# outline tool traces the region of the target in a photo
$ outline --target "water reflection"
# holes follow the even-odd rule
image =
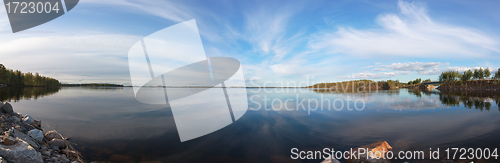
[[[59,87],[8,87],[0,87],[0,101],[14,101],[16,102],[20,100],[24,100],[37,99],[40,97],[49,96],[58,92],[61,88]]]
[[[450,106],[460,107],[460,103],[465,107],[469,109],[473,108],[477,110],[484,111],[482,110],[490,111],[492,105],[491,102],[495,101],[495,102],[499,107],[500,105],[500,92],[498,93],[482,93],[460,92],[442,92],[440,95],[440,99],[443,105]]]
[[[264,90],[248,89],[248,97],[254,99],[248,103],[252,109],[234,123],[213,133],[185,142],[181,142],[176,129],[171,109],[164,106],[142,104],[135,100],[132,88],[110,89],[64,88],[54,95],[34,100],[21,100],[13,104],[16,111],[30,114],[36,119],[42,119],[44,123],[66,135],[69,135],[87,160],[115,162],[138,162],[145,161],[172,162],[293,162],[290,158],[290,148],[297,148],[304,150],[321,150],[325,148],[334,148],[338,150],[346,150],[378,140],[388,141],[397,150],[420,150],[451,147],[484,148],[495,148],[500,146],[498,139],[500,132],[500,112],[482,112],[470,109],[462,104],[456,105],[456,101],[462,103],[465,96],[435,92],[418,92],[414,90],[382,90],[370,93],[336,93],[305,89]],[[295,104],[287,105],[294,110],[278,109],[267,109],[273,107],[272,99],[295,100],[322,99],[341,99],[364,100],[366,107],[361,111],[319,109],[310,113]],[[473,96],[468,93],[466,102],[478,100],[479,109],[483,98],[485,111],[487,103],[497,99],[498,95],[483,95]],[[322,162],[319,160],[303,160],[302,162]],[[269,98],[268,103],[264,104],[264,97]],[[499,109],[493,104],[490,109]],[[398,160],[392,162],[403,162],[408,160]],[[260,103],[262,109],[257,109]]]
[[[435,90],[431,91],[419,89],[408,89],[408,92],[418,97],[422,97],[422,94],[429,97],[433,94],[438,94],[438,95],[440,94],[439,91]]]

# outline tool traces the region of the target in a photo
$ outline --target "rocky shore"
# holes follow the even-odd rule
[[[22,114],[14,112],[12,105],[8,102],[4,103],[0,102],[0,163],[70,163],[83,163],[81,156],[61,134],[54,130],[52,131],[44,132],[41,126],[41,120],[35,120],[27,114]]]
[[[437,89],[441,91],[456,91],[477,92],[479,93],[484,92],[500,92],[500,80],[496,79],[497,80],[476,80],[463,82],[459,81],[455,81],[447,82],[444,83],[440,86]]]

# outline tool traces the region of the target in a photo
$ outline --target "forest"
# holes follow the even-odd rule
[[[34,73],[34,74],[30,72],[24,73],[18,70],[14,70],[6,68],[3,64],[0,64],[0,85],[16,87],[34,87],[55,86],[60,86],[60,82],[57,80],[53,78],[42,76],[38,73]]]
[[[423,82],[430,82],[431,80],[432,79],[427,79],[423,81],[419,78],[414,80],[407,83],[400,82],[399,80],[386,80],[382,81],[364,80],[366,79],[360,80],[356,80],[339,82],[325,83],[320,83],[310,86],[307,87],[310,88],[339,88],[344,87],[349,89],[363,87],[369,89],[383,89],[402,88],[412,86],[418,86]]]
[[[490,70],[488,68],[484,69],[480,68],[473,71],[469,69],[469,70],[463,72],[455,71],[450,71],[442,72],[440,76],[439,75],[439,80],[440,82],[453,81],[460,81],[464,82],[468,81],[472,79],[486,79],[491,77],[496,79],[500,78],[500,67],[498,70],[495,74],[492,74]]]

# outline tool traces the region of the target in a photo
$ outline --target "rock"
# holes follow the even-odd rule
[[[24,141],[30,145],[34,148],[39,149],[39,145],[34,141],[33,140],[31,137],[15,129],[10,129],[9,131],[11,132],[11,136],[16,137],[23,140]]]
[[[1,140],[2,138],[2,144],[7,145],[12,145],[16,143],[16,140],[14,138],[5,136],[2,136]]]
[[[45,137],[47,140],[51,140],[55,138],[58,139],[62,139],[61,135],[55,131],[50,131],[46,133],[45,132]]]
[[[339,163],[341,162],[337,160],[332,158],[327,158],[329,159],[326,159],[320,163]]]
[[[30,115],[25,115],[23,119],[23,121],[27,123],[27,124],[34,125],[35,123],[34,119],[29,116]]]
[[[2,158],[4,157],[0,157],[0,163],[9,163],[4,159]]]
[[[16,116],[13,116],[12,118],[15,123],[17,123],[21,122],[20,118]]]
[[[51,152],[47,150],[48,151],[43,151],[42,154],[46,156],[50,156],[51,154]]]
[[[59,151],[60,150],[58,146],[50,146],[49,148],[54,151]]]
[[[50,159],[54,162],[59,162],[58,158],[57,157],[53,157]]]
[[[388,163],[392,162],[388,159],[380,159],[384,156],[387,158],[386,153],[391,150],[392,150],[392,147],[385,141],[376,141],[370,144],[366,145],[365,145],[352,149],[352,151],[357,151],[360,149],[365,149],[367,154],[362,154],[356,153],[356,158],[354,158],[354,156],[351,157],[345,156],[352,159],[346,159],[346,163]]]
[[[36,141],[40,143],[42,142],[44,136],[42,131],[37,129],[33,129],[29,131],[26,133]]]
[[[48,142],[49,146],[56,146],[60,148],[58,149],[62,149],[66,148],[66,144],[67,145],[65,140],[61,139],[54,138],[54,140],[53,138],[50,142],[49,140],[49,144]]]
[[[67,159],[66,154],[65,156],[64,154],[60,156],[61,160],[66,160]]]
[[[4,103],[2,102],[0,102],[0,108],[1,110],[4,105]]]
[[[43,163],[42,157],[40,153],[37,152],[34,148],[24,141],[22,139],[16,138],[17,143],[14,145],[7,146],[2,144],[0,144],[0,155],[5,159],[10,161],[8,162],[21,163]]]
[[[5,113],[12,115],[13,113],[13,109],[11,104],[7,102],[5,102],[2,107],[1,110]]]
[[[35,125],[40,127],[41,125],[41,120],[34,120],[35,124]]]
[[[434,85],[428,85],[427,87],[427,91],[428,89],[429,91],[436,88],[435,87]]]
[[[10,117],[5,115],[2,115],[1,117],[3,121],[7,122],[11,122],[14,120]]]

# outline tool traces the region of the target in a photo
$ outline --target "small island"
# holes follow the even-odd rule
[[[376,81],[363,79],[361,80],[355,80],[339,82],[322,83],[318,83],[311,86],[307,86],[306,88],[311,88],[317,90],[321,90],[349,92],[359,92],[375,90],[397,89],[400,88],[417,89],[430,90],[438,86],[436,89],[444,92],[451,91],[472,92],[479,93],[483,92],[486,93],[491,92],[496,93],[500,92],[500,67],[495,74],[491,74],[491,70],[479,68],[481,69],[470,70],[462,72],[456,71],[450,71],[442,72],[439,77],[439,81],[433,81],[430,79],[423,80],[420,78],[404,83],[397,80],[390,80]]]

